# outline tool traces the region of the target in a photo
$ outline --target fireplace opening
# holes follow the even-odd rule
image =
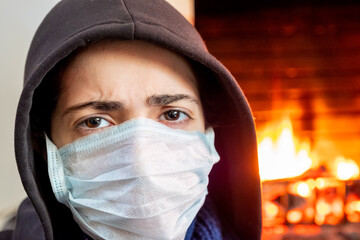
[[[215,10],[196,12],[195,25],[204,38],[210,51],[228,67],[238,81],[248,99],[254,113],[257,129],[260,172],[263,186],[263,240],[298,239],[360,239],[360,178],[359,174],[360,158],[360,23],[360,4],[352,1],[313,4],[308,2],[285,4],[285,1],[277,1],[277,5],[266,4],[259,8],[249,3],[238,11],[232,10],[227,12],[225,6],[221,12]],[[230,0],[224,4],[231,4]]]

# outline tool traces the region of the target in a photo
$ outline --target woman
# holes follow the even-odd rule
[[[3,239],[75,239],[260,239],[261,226],[260,205],[260,185],[258,173],[255,132],[252,115],[246,100],[236,82],[226,68],[207,52],[206,48],[197,32],[180,14],[163,0],[126,0],[122,1],[104,0],[62,0],[46,17],[35,35],[27,57],[24,87],[19,103],[16,121],[15,137],[16,157],[23,184],[29,198],[24,201],[18,211],[16,229],[2,233]]]

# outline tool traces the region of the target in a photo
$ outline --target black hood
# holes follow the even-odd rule
[[[258,167],[255,129],[252,114],[246,99],[238,84],[228,70],[208,52],[202,39],[193,26],[189,23],[174,9],[167,2],[160,0],[63,0],[54,7],[41,24],[34,37],[27,58],[24,81],[24,88],[19,102],[16,119],[15,136],[15,148],[18,167],[24,187],[40,218],[47,239],[53,239],[55,232],[62,232],[63,237],[69,234],[73,221],[71,215],[53,196],[47,175],[46,161],[34,153],[34,143],[31,136],[32,126],[30,115],[34,92],[49,71],[61,60],[80,47],[86,46],[103,39],[138,40],[144,40],[181,54],[187,58],[210,77],[208,81],[215,81],[219,86],[218,93],[222,98],[214,98],[215,108],[204,109],[206,114],[210,114],[218,110],[217,115],[222,115],[221,120],[214,126],[216,142],[216,146],[221,158],[220,162],[215,165],[210,175],[209,196],[217,211],[224,229],[232,229],[240,239],[260,239],[261,225],[261,197]],[[206,91],[206,79],[203,84],[200,88],[200,92],[208,98],[212,98],[213,94]],[[70,235],[64,239],[73,239]],[[61,220],[60,226],[56,224]]]

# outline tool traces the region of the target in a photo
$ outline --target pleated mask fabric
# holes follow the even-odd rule
[[[212,128],[208,128],[205,133],[173,129],[153,120],[144,118],[136,118],[79,139],[59,149],[46,137],[48,161],[48,170],[52,188],[57,200],[70,208],[74,218],[81,228],[85,232],[95,239],[184,239],[186,232],[205,200],[207,193],[208,175],[213,165],[219,161],[219,156],[214,146],[214,132]]]

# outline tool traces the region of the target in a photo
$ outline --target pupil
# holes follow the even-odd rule
[[[179,117],[179,112],[177,111],[169,111],[168,114],[169,119],[172,120],[177,120]]]
[[[95,127],[99,126],[101,119],[99,118],[91,118],[86,121],[86,125],[89,127]]]

